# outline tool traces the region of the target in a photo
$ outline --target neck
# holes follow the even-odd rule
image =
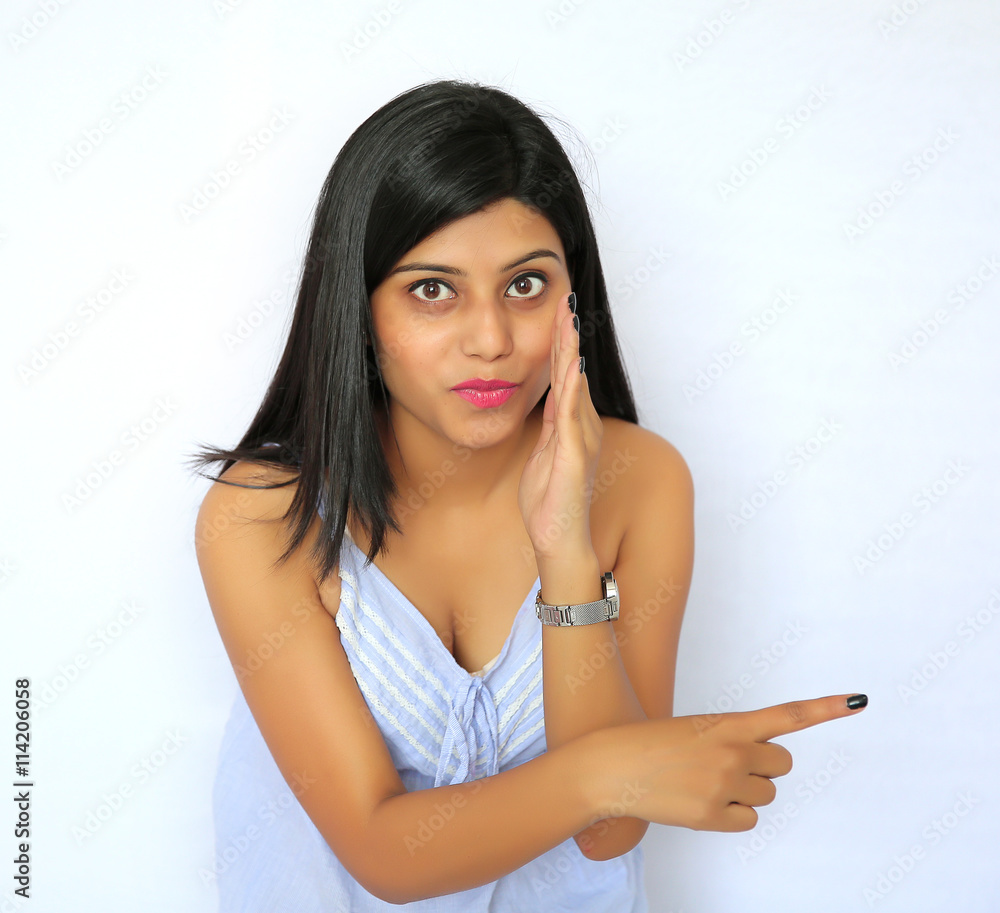
[[[516,501],[517,490],[523,468],[539,437],[544,399],[528,416],[515,433],[493,445],[482,446],[472,442],[453,441],[442,436],[390,401],[391,429],[381,405],[376,407],[376,421],[385,455],[398,488],[398,500],[414,509],[427,505],[447,510],[507,508]]]

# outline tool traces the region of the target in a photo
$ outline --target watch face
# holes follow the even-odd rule
[[[603,577],[605,597],[611,601],[613,607],[617,609],[619,596],[617,585],[612,572],[608,572]]]

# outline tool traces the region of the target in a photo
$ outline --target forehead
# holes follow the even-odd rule
[[[563,251],[558,234],[542,212],[513,199],[505,199],[491,204],[476,212],[448,223],[415,245],[400,261],[410,260],[417,256],[448,253],[455,256],[487,262],[506,262],[512,253],[523,253],[535,247],[545,247],[553,249],[563,257]]]

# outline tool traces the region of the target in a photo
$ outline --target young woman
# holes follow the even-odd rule
[[[692,485],[686,463],[670,443],[640,426],[620,357],[592,224],[574,168],[548,126],[524,104],[496,88],[443,80],[405,92],[371,115],[345,143],[321,191],[286,349],[262,405],[237,448],[200,451],[196,463],[225,462],[199,511],[196,549],[209,601],[241,688],[224,736],[215,794],[217,854],[202,875],[217,880],[223,910],[368,911],[396,909],[486,911],[645,911],[641,839],[650,822],[724,831],[749,830],[792,761],[770,738],[856,711],[864,697],[841,695],[737,714],[672,718],[675,659],[693,560]]]

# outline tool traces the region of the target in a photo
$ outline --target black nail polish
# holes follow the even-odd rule
[[[868,703],[868,697],[864,694],[857,694],[850,697],[846,700],[847,707],[852,710],[864,708]]]
[[[584,373],[585,367],[585,356],[580,356],[579,368],[580,374]]]
[[[575,292],[571,292],[568,298],[568,304],[571,311],[575,316],[576,313],[576,297]]]
[[[573,316],[573,323],[575,331],[579,334],[580,327],[580,323],[579,318],[575,313]]]

